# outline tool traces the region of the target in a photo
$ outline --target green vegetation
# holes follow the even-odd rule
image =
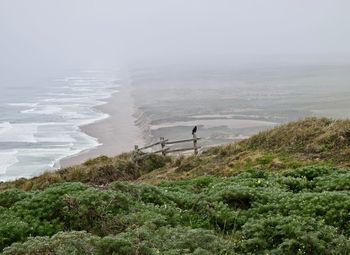
[[[28,180],[21,180],[0,184],[0,250],[4,254],[186,254],[350,254],[350,172],[346,167],[349,161],[347,155],[349,139],[340,144],[332,141],[340,135],[345,137],[348,122],[336,122],[324,119],[309,119],[282,126],[271,131],[262,133],[238,144],[213,148],[198,157],[169,157],[153,156],[142,161],[138,170],[126,154],[113,158],[101,157],[79,166],[65,169]],[[311,145],[321,145],[319,137],[329,137],[323,140],[325,150],[315,151]],[[288,126],[290,131],[283,139],[273,139],[286,131]]]
[[[216,177],[203,177],[189,180],[165,182],[157,186],[124,182],[113,182],[106,188],[96,188],[80,183],[64,183],[54,185],[41,191],[22,192],[18,190],[11,190],[1,193],[0,198],[1,203],[0,246],[4,254],[55,254],[69,251],[73,254],[243,254],[251,253],[296,254],[347,254],[350,250],[350,172],[344,169],[324,167],[308,167],[279,173],[272,173],[261,171],[248,171],[237,176],[228,178]]]

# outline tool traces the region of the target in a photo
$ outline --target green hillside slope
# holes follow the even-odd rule
[[[0,184],[0,250],[4,254],[350,254],[350,172],[347,167],[350,162],[350,121],[337,121],[313,118],[284,125],[257,135],[237,144],[215,147],[196,157],[171,157],[153,156],[140,161],[140,168],[136,168],[127,153],[113,158],[102,157],[89,161],[82,165],[64,169],[27,180],[20,180]]]

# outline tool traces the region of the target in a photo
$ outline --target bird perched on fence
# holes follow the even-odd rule
[[[192,135],[194,135],[197,131],[197,126],[195,126],[192,130]]]

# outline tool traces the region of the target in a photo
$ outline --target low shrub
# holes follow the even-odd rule
[[[0,193],[0,249],[4,249],[4,254],[62,254],[67,251],[72,254],[244,254],[348,254],[350,250],[350,193],[347,181],[349,176],[349,170],[322,166],[310,166],[280,173],[257,170],[246,171],[236,176],[227,178],[211,177],[164,182],[157,186],[146,184],[137,184],[124,181],[114,182],[108,186],[96,187],[80,183],[59,183],[45,189],[27,192],[12,190]]]
[[[42,237],[29,237],[28,240],[22,243],[16,243],[9,247],[4,249],[3,254],[6,255],[64,255],[68,254],[83,255],[92,255],[97,253],[96,244],[95,244],[99,239],[99,238],[83,231],[81,232],[74,232],[59,232],[50,238],[46,236]]]

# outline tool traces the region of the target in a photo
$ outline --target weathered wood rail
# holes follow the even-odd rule
[[[164,138],[165,137],[160,137],[160,141],[141,147],[137,145],[134,146],[133,156],[133,160],[136,162],[140,159],[149,155],[154,154],[160,153],[164,156],[165,156],[170,153],[181,152],[189,151],[193,150],[195,156],[196,155],[197,155],[202,146],[198,146],[198,140],[201,140],[200,136],[199,138],[194,132],[193,137],[194,138],[178,140],[170,141],[169,140]],[[191,147],[179,148],[173,148],[166,145],[169,145],[184,143],[190,143],[188,142],[192,142],[193,145]],[[154,147],[160,145],[160,149],[150,152],[143,151]]]

